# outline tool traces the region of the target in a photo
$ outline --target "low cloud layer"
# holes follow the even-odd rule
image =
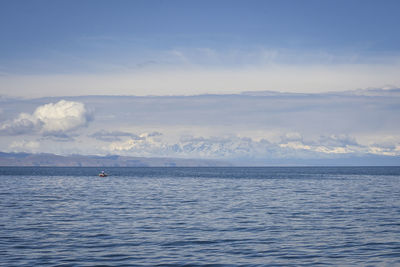
[[[17,118],[4,122],[0,128],[0,133],[3,135],[17,135],[39,133],[43,135],[56,136],[65,136],[65,134],[87,125],[92,117],[90,112],[86,108],[84,104],[79,102],[61,100],[56,103],[50,103],[37,107],[35,111],[32,114],[24,113],[19,114]]]
[[[384,157],[400,157],[400,124],[397,123],[400,110],[400,89],[370,89],[322,94],[299,94],[268,92],[249,92],[233,95],[171,96],[167,97],[153,96],[144,97],[126,96],[92,96],[67,98],[58,102],[53,100],[43,99],[24,100],[18,99],[2,99],[0,151],[25,151],[46,152],[60,154],[93,154],[98,155],[117,154],[131,156],[199,158],[223,159],[246,164],[272,162],[277,163],[292,159],[318,159],[354,158],[375,156]],[[97,119],[92,122],[89,110],[93,110]]]
[[[357,142],[355,138],[347,135],[341,135],[321,136],[315,140],[305,140],[297,133],[290,133],[283,137],[281,141],[275,142],[265,139],[255,139],[250,137],[228,136],[213,137],[189,136],[182,136],[178,142],[169,142],[160,138],[154,138],[150,136],[144,136],[140,139],[133,139],[129,138],[125,140],[116,142],[111,142],[106,149],[111,153],[140,156],[158,155],[159,156],[169,156],[211,158],[218,159],[240,159],[248,161],[253,160],[271,159],[310,158],[334,158],[345,154],[354,156],[371,155],[400,156],[400,142],[395,142],[390,146],[383,146],[375,144],[367,145],[362,145]]]

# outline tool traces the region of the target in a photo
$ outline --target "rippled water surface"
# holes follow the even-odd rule
[[[303,265],[362,266],[368,265],[389,266],[400,265],[400,167],[316,168],[109,168],[110,177],[102,178],[96,176],[100,170],[95,168],[3,168],[0,172],[0,266],[82,266],[105,265],[111,266],[150,265],[266,265],[299,266]]]

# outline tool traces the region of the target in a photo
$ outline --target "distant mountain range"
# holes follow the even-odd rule
[[[113,155],[107,156],[97,156],[75,155],[64,156],[44,153],[39,154],[21,153],[8,153],[0,152],[0,166],[43,166],[76,167],[163,167],[167,166],[192,167],[207,167],[232,166],[232,163],[216,160],[194,159],[166,158],[155,158],[133,157]]]
[[[342,157],[326,159],[327,158],[301,159],[279,159],[281,158],[247,161],[229,161],[206,159],[160,158],[135,157],[114,155],[103,156],[79,155],[72,155],[66,156],[44,153],[37,154],[25,153],[10,153],[0,152],[0,166],[38,166],[61,167],[176,167],[220,167],[243,166],[337,166],[399,166],[400,160],[400,156],[391,156],[369,155],[361,157]]]

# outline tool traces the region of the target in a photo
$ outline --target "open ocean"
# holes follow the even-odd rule
[[[0,266],[140,266],[144,265],[199,266],[207,265],[224,266],[263,266],[267,265],[278,266],[400,266],[400,167],[322,167],[208,168],[105,168],[110,177],[101,178],[96,175],[103,169],[96,168],[5,167],[0,167]]]

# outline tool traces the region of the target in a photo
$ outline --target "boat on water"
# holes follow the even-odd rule
[[[99,172],[99,177],[106,177],[109,175],[103,171],[102,170],[100,174]]]

